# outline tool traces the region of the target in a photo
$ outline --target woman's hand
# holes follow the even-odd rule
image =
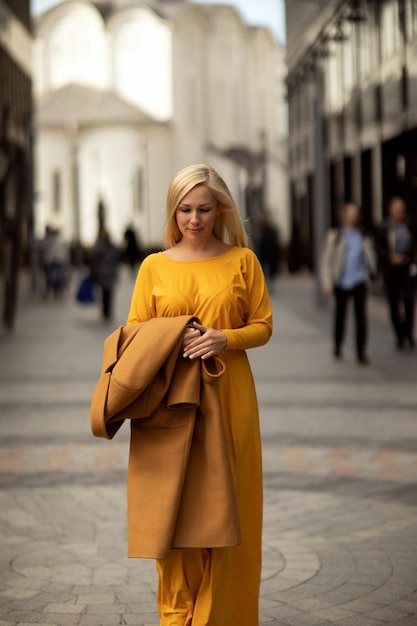
[[[216,355],[227,346],[227,340],[225,334],[221,331],[210,328],[197,323],[198,322],[193,322],[192,328],[196,330],[192,331],[186,331],[184,335],[184,350],[183,357],[191,359],[201,357],[199,358],[206,359]]]
[[[190,343],[197,337],[201,336],[201,334],[199,330],[193,327],[189,326],[188,325],[183,336],[183,351],[185,352]]]

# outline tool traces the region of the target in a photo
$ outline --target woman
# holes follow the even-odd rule
[[[219,390],[227,442],[236,488],[242,537],[242,544],[236,547],[205,549],[172,549],[167,559],[156,561],[159,580],[158,605],[162,626],[256,626],[258,622],[258,603],[261,567],[262,489],[261,451],[257,402],[253,379],[245,350],[265,344],[269,340],[272,329],[271,307],[261,267],[255,255],[246,246],[246,235],[235,204],[225,183],[213,169],[205,165],[193,165],[183,169],[173,179],[168,190],[167,211],[166,250],[149,256],[142,263],[133,293],[128,323],[144,322],[152,318],[189,314],[197,316],[202,323],[195,323],[183,334],[184,359],[205,359],[221,353],[226,365],[226,372],[221,378]]]

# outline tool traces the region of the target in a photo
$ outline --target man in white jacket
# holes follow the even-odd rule
[[[350,202],[343,206],[341,228],[328,230],[322,262],[322,282],[325,293],[335,298],[334,339],[334,358],[341,358],[345,331],[347,307],[349,300],[353,300],[354,306],[356,329],[356,354],[358,363],[366,365],[369,361],[366,352],[366,348],[368,331],[366,305],[368,280],[376,274],[376,256],[373,243],[370,237],[363,232],[359,226],[360,218],[360,210],[357,204]]]

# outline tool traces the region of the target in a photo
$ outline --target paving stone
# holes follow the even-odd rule
[[[45,614],[42,618],[43,620],[47,619],[48,623],[52,623],[58,626],[71,626],[77,624],[79,624],[80,616],[79,614],[58,613],[52,614],[52,613],[45,616]]]
[[[44,613],[63,614],[73,615],[76,614],[81,614],[84,610],[86,606],[85,604],[82,604],[71,602],[60,604],[48,604],[44,609]]]
[[[344,608],[343,609],[343,605],[335,606],[328,608],[317,609],[313,609],[312,612],[317,616],[328,620],[333,623],[333,621],[341,620],[341,619],[354,617],[355,613]]]
[[[77,600],[77,604],[86,605],[86,604],[103,605],[110,605],[114,604],[116,600],[116,596],[111,594],[80,594]]]
[[[387,607],[381,608],[371,611],[367,614],[372,619],[374,619],[389,623],[396,620],[400,620],[409,617],[409,614],[403,611],[391,608],[393,607],[391,606]]]
[[[10,622],[14,623],[27,622],[33,622],[31,623],[38,622],[44,620],[44,614],[34,611],[24,611],[22,606],[22,610],[11,610],[2,616],[4,620]]]
[[[140,616],[132,614],[126,614],[123,616],[123,620],[127,625],[136,626],[139,618],[145,624],[150,624],[154,626],[159,626],[160,621],[157,612],[151,613],[146,614],[144,613]]]
[[[25,599],[32,598],[40,593],[38,589],[22,588],[15,588],[13,587],[0,592],[0,596],[4,598],[9,598],[21,600]]]
[[[367,617],[361,617],[357,616],[357,617],[346,618],[337,621],[337,624],[341,626],[383,626],[384,622],[378,620],[374,620]]]
[[[393,610],[397,610],[407,614],[407,613],[413,615],[417,615],[417,601],[412,602],[406,598],[390,605],[389,608]]]
[[[47,623],[43,622],[36,622],[37,624],[37,626],[56,626],[56,624]],[[32,623],[26,622],[28,623],[19,623],[19,625],[17,626],[33,626],[33,621]],[[0,626],[1,626],[1,622],[0,621]]]
[[[380,609],[380,605],[377,603],[368,601],[365,594],[364,599],[356,599],[352,601],[346,603],[341,607],[354,613],[369,613],[376,610]]]

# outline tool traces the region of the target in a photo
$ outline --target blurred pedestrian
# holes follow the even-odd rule
[[[142,249],[139,243],[138,238],[135,231],[132,226],[128,226],[125,231],[123,240],[122,259],[126,264],[130,266],[132,273],[136,273],[138,264],[139,264],[143,257]]]
[[[53,233],[53,229],[50,225],[46,225],[45,232],[43,237],[39,243],[39,263],[42,270],[44,283],[43,290],[43,294],[45,298],[47,296],[50,288],[49,282],[49,278],[48,271],[49,273],[50,255],[50,250],[52,243]]]
[[[118,266],[120,255],[118,247],[113,244],[105,227],[100,227],[98,238],[92,252],[91,261],[91,273],[93,280],[100,286],[102,297],[102,311],[103,319],[110,320],[113,312],[113,300],[114,288],[117,280]]]
[[[349,299],[353,300],[355,317],[356,335],[356,351],[357,361],[361,364],[367,364],[369,360],[366,351],[368,330],[366,305],[368,280],[376,275],[376,256],[373,242],[370,236],[360,228],[360,208],[356,203],[348,202],[342,208],[342,224],[340,228],[329,230],[326,239],[322,263],[322,282],[325,293],[329,296],[333,296],[335,303],[333,340],[334,338],[334,358],[341,358],[346,324],[346,316]]]
[[[45,298],[52,292],[56,299],[62,296],[68,283],[69,267],[70,256],[68,243],[64,239],[59,230],[47,226],[46,230],[46,234],[41,246],[42,252],[42,261],[44,269],[46,285],[45,286]]]
[[[415,301],[415,285],[417,250],[417,240],[411,225],[407,219],[405,202],[400,198],[395,196],[390,202],[388,208],[389,214],[388,219],[383,222],[378,230],[376,239],[380,270],[382,272],[392,325],[395,334],[397,349],[403,349],[407,342],[411,349],[415,348],[414,329]]]
[[[280,253],[279,238],[277,228],[272,223],[265,219],[261,224],[259,234],[257,239],[256,252],[264,271],[265,277],[267,278],[269,287],[271,287],[271,282],[278,275]]]

